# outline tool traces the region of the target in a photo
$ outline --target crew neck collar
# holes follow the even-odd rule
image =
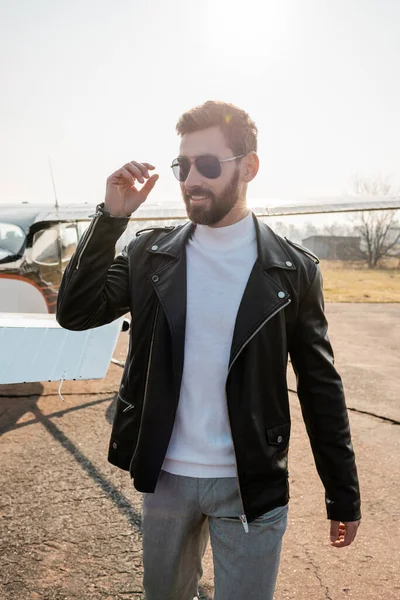
[[[226,252],[245,245],[256,239],[256,233],[252,213],[250,210],[247,215],[239,221],[231,225],[223,227],[210,227],[206,225],[196,225],[192,239],[204,248]]]

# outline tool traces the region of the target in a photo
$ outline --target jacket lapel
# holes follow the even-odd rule
[[[241,350],[267,321],[286,306],[290,301],[290,294],[268,273],[272,269],[297,270],[281,241],[268,226],[261,222],[253,215],[256,232],[258,257],[252,270],[241,301],[236,319],[231,349],[229,368],[230,368]]]
[[[183,369],[186,320],[187,288],[186,259],[185,245],[193,230],[193,226],[190,222],[182,227],[173,231],[160,240],[148,247],[147,251],[154,255],[161,256],[165,259],[162,266],[152,272],[149,277],[159,299],[169,325],[172,341],[173,360],[176,380],[180,387]]]
[[[290,296],[263,268],[260,262],[257,260],[254,265],[239,307],[235,325],[231,348],[229,367],[230,368],[243,347],[244,347],[265,323],[290,302]]]

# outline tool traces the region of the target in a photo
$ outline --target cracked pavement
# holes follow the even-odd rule
[[[106,459],[114,397],[121,374],[119,366],[111,365],[105,381],[66,382],[63,387],[64,403],[57,395],[58,384],[50,383],[0,387],[0,600],[126,600],[143,599],[141,549],[141,496],[134,489],[127,474],[108,464]],[[291,392],[292,432],[289,462],[291,493],[288,529],[284,539],[280,572],[275,600],[337,600],[345,598],[368,600],[394,600],[400,597],[399,558],[399,426],[392,422],[400,419],[398,376],[400,372],[400,305],[328,304],[327,310],[337,366],[344,380],[355,448],[361,484],[363,520],[354,545],[343,549],[330,548],[329,523],[326,519],[322,486],[317,476],[296,395]],[[205,555],[201,598],[211,600],[213,596],[211,548]],[[127,334],[122,333],[114,356],[123,361],[126,352]],[[289,387],[294,389],[293,375],[289,373]]]

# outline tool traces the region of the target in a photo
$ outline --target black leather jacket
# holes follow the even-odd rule
[[[317,469],[326,491],[326,506],[329,519],[348,521],[360,519],[360,501],[358,481],[341,379],[336,370],[327,331],[319,266],[307,251],[278,236],[265,224],[254,217],[257,236],[258,258],[253,268],[239,308],[232,342],[229,369],[226,385],[228,409],[236,458],[239,485],[244,511],[249,522],[277,506],[286,504],[289,498],[287,460],[290,431],[290,418],[286,374],[289,353],[297,378],[298,394]],[[82,330],[105,324],[130,311],[131,322],[129,351],[121,383],[110,441],[108,458],[111,463],[130,472],[136,489],[143,492],[153,492],[167,451],[179,398],[183,367],[186,312],[186,258],[185,245],[194,228],[192,222],[173,228],[158,228],[138,235],[115,259],[115,243],[127,227],[128,219],[111,217],[100,205],[92,222],[82,239],[64,274],[58,297],[57,320],[64,328]]]

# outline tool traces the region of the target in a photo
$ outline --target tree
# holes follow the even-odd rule
[[[396,220],[397,210],[379,210],[377,211],[364,211],[361,213],[360,222],[355,228],[361,238],[361,243],[359,253],[359,257],[367,262],[368,268],[372,269],[377,267],[381,258],[399,255],[400,233],[400,227]],[[380,178],[370,180],[364,179],[356,179],[354,186],[354,190],[357,195],[364,196],[383,196],[395,194],[393,187],[387,180]]]

